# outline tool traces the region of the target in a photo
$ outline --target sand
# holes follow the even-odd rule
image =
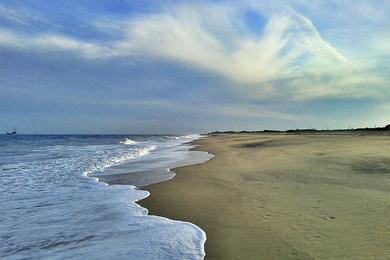
[[[173,169],[178,174],[170,181],[149,186],[143,188],[151,192],[151,196],[140,202],[151,214],[194,223],[206,232],[206,259],[390,259],[390,136],[321,135],[245,134],[213,135],[196,142],[200,149],[215,154],[214,158],[203,164]]]

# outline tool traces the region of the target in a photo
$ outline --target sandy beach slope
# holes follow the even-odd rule
[[[321,135],[245,134],[211,135],[194,143],[199,145],[198,149],[207,151],[215,155],[213,159],[203,164],[175,169],[177,176],[170,181],[145,187],[152,195],[139,203],[152,214],[195,223],[207,233],[206,259],[390,259],[390,136]]]

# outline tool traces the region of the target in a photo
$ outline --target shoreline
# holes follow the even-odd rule
[[[95,177],[99,179],[99,181],[112,185],[131,185],[141,189],[148,186],[169,181],[176,176],[174,169],[187,166],[201,164],[209,160],[214,156],[204,151],[198,151],[194,149],[192,141],[188,141],[179,145],[180,150],[173,150],[161,151],[159,152],[161,156],[143,161],[138,162],[138,164],[142,164],[147,163],[148,167],[141,169],[137,171],[133,171],[134,163],[125,166],[119,165],[113,167],[105,171],[105,174],[91,174],[90,177]],[[174,159],[170,157],[163,157],[166,152],[174,154],[178,157]],[[114,170],[119,166],[119,172]]]
[[[209,135],[205,138],[193,141],[195,151],[204,151],[216,155],[213,159],[201,164],[171,169],[177,175],[168,182],[149,185],[142,188],[150,192],[150,196],[137,203],[148,210],[149,214],[192,223],[205,231],[207,238],[205,245],[206,259],[297,259],[328,258],[373,258],[380,259],[390,255],[390,240],[380,227],[387,223],[386,217],[390,212],[386,203],[390,197],[390,189],[386,174],[390,172],[390,151],[382,148],[388,147],[390,143],[388,136],[368,135],[361,136],[349,135],[287,135],[265,134],[229,134]],[[381,212],[375,216],[372,212]]]
[[[206,162],[215,156],[204,151],[197,151],[193,141],[198,140],[203,138],[203,135],[194,140],[185,142],[177,146],[182,148],[181,149],[175,150],[168,150],[164,152],[172,152],[178,157],[174,160],[168,162],[169,167],[164,167],[160,165],[157,167],[152,167],[148,170],[136,171],[131,171],[131,163],[129,166],[129,173],[120,168],[122,172],[116,174],[115,172],[103,175],[95,175],[97,174],[86,175],[87,177],[110,186],[114,185],[132,186],[134,189],[148,193],[144,197],[134,201],[132,201],[136,206],[145,210],[145,216],[149,216],[154,218],[165,219],[174,223],[180,223],[191,227],[202,236],[195,238],[199,241],[199,245],[196,245],[195,240],[190,242],[195,244],[194,252],[198,251],[198,246],[202,251],[202,256],[197,255],[193,256],[187,255],[191,259],[203,259],[205,253],[204,244],[207,238],[205,231],[192,222],[185,221],[177,219],[173,219],[160,215],[151,214],[148,208],[144,207],[141,202],[151,196],[151,194],[147,187],[154,185],[168,182],[175,178],[176,173],[173,169],[197,165]],[[147,163],[153,165],[157,162],[155,159]],[[180,233],[186,234],[185,230],[179,230]],[[172,247],[172,251],[177,249],[169,245],[166,247]],[[161,162],[161,157],[157,160]],[[164,161],[168,159],[164,157]],[[119,165],[117,166],[121,167],[124,165]]]

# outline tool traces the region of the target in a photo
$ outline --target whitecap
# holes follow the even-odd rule
[[[88,175],[95,172],[102,172],[107,168],[115,166],[123,163],[127,161],[131,160],[148,155],[152,151],[156,149],[157,148],[154,144],[150,146],[144,147],[114,155],[109,154],[109,155],[103,157],[101,160],[94,164],[89,167],[84,173],[84,175]]]
[[[137,144],[137,142],[128,138],[125,138],[125,139],[119,142],[119,143],[127,145],[133,145]]]

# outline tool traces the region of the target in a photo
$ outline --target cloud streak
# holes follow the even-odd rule
[[[46,34],[32,35],[32,36],[15,33],[7,30],[0,30],[0,45],[7,47],[14,48],[30,50],[53,51],[69,51],[74,52],[81,55],[86,58],[90,59],[99,58],[105,58],[114,56],[115,50],[109,47],[91,42],[82,41],[71,37],[67,37],[62,35],[50,34]]]

